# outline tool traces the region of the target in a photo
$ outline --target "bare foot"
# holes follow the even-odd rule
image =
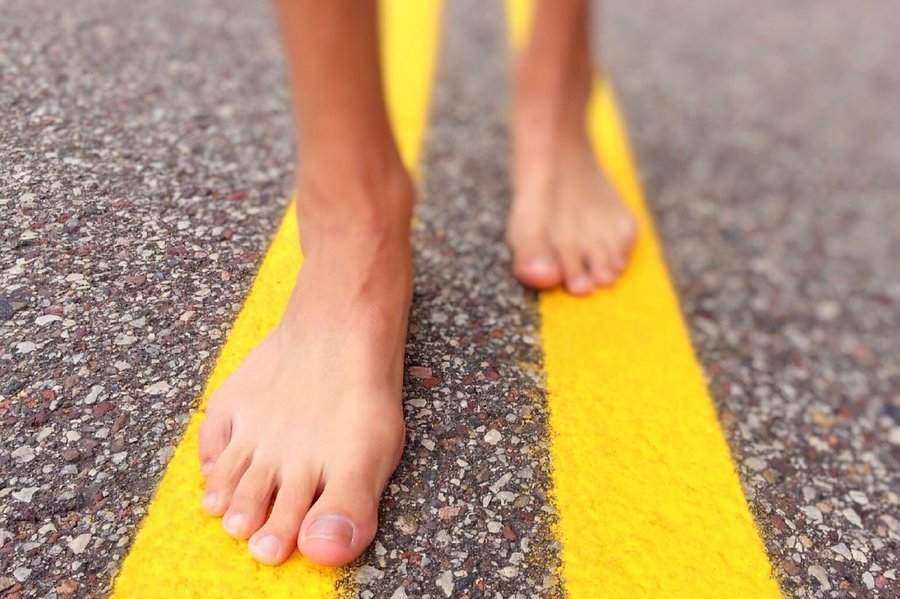
[[[526,49],[517,74],[513,123],[514,149],[514,195],[507,228],[507,240],[513,253],[515,275],[524,284],[537,289],[550,289],[561,285],[573,295],[587,295],[598,287],[612,285],[626,267],[637,229],[635,220],[599,167],[586,131],[585,114],[591,79],[590,67],[586,60],[563,69],[557,64],[547,64],[547,57],[538,50]]]
[[[547,289],[562,285],[573,295],[587,295],[598,287],[612,285],[626,267],[636,231],[635,221],[599,168],[592,151],[587,144],[562,152],[554,158],[553,173],[541,181],[526,175],[518,184],[508,223],[507,238],[514,255],[514,273],[523,284],[538,289]]]
[[[203,507],[212,515],[221,516],[224,529],[235,538],[248,539],[252,556],[266,564],[280,564],[297,548],[312,561],[326,565],[343,565],[354,559],[371,543],[377,528],[377,511],[381,493],[400,458],[404,440],[404,423],[400,396],[411,279],[409,233],[412,187],[404,172],[391,186],[360,185],[355,189],[340,181],[335,185],[312,184],[300,175],[298,206],[327,206],[339,193],[342,207],[356,206],[342,215],[337,207],[300,215],[305,260],[284,319],[212,397],[201,431],[200,461],[207,478]]]

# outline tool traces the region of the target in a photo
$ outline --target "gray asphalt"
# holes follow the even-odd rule
[[[155,0],[136,4],[91,0],[70,5],[44,0],[1,0],[0,46],[0,292],[0,596],[104,596],[286,204],[293,160],[288,104],[273,23],[263,3]],[[795,597],[900,597],[900,414],[898,298],[900,155],[898,12],[887,2],[863,1],[850,9],[836,2],[658,2],[608,2],[599,40],[627,116],[644,181],[681,298],[748,496],[786,592]],[[501,241],[506,182],[502,38],[498,8],[453,1],[427,145],[423,200],[416,229],[417,273],[408,365],[423,367],[406,384],[410,447],[385,501],[382,531],[357,580],[363,596],[513,596],[550,596],[559,593],[546,492],[548,471],[533,298],[511,282]]]
[[[891,2],[865,1],[849,5],[835,1],[696,1],[608,2],[601,45],[626,113],[644,181],[699,355],[708,373],[721,418],[739,463],[743,482],[785,591],[795,597],[899,597],[900,591],[900,255],[900,41],[900,10]]]

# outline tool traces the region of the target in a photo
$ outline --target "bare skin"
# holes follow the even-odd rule
[[[380,80],[376,4],[373,0],[275,0],[292,83],[297,135],[302,154],[297,170],[297,208],[304,262],[283,320],[212,397],[200,435],[200,465],[207,478],[203,508],[221,519],[227,534],[247,540],[250,553],[263,564],[280,564],[297,549],[315,563],[338,566],[357,558],[375,537],[379,499],[401,456],[405,436],[401,400],[403,356],[411,289],[410,222],[414,191],[390,130]],[[590,78],[582,0],[544,0],[532,42],[519,63],[515,97],[515,197],[508,230],[517,276],[527,285],[545,289],[563,284],[573,293],[588,293],[598,285],[611,283],[624,266],[634,232],[633,222],[599,171],[585,133],[583,118]],[[584,43],[561,43],[580,31]]]
[[[507,228],[507,239],[514,256],[514,273],[524,284],[541,290],[561,286],[574,295],[587,295],[599,287],[613,284],[625,268],[636,233],[636,222],[598,166],[585,126],[585,116],[593,79],[587,25],[587,2],[580,0],[557,0],[538,3],[531,39],[516,64],[513,116],[514,155],[513,160],[515,193]]]
[[[283,0],[277,3],[295,94],[295,113],[303,150],[297,177],[297,205],[304,262],[283,320],[213,396],[201,432],[200,460],[207,477],[203,506],[211,515],[222,516],[223,528],[235,538],[248,539],[249,552],[263,564],[280,564],[297,549],[317,564],[342,565],[357,557],[375,537],[379,498],[400,457],[405,436],[400,394],[411,281],[409,227],[413,197],[412,182],[403,167],[388,124],[380,83],[374,2]]]

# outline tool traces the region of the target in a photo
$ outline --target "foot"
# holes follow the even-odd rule
[[[514,256],[514,273],[523,284],[540,290],[561,286],[574,295],[588,295],[598,287],[612,285],[625,269],[637,232],[636,222],[600,168],[587,133],[584,120],[585,93],[576,90],[566,91],[564,83],[524,81],[520,79],[516,91],[516,109],[514,119],[514,196],[507,227],[507,240]],[[558,102],[546,90],[549,84],[564,91]]]
[[[353,189],[340,179],[329,185],[300,183],[298,195],[304,262],[283,320],[211,398],[200,436],[200,466],[207,477],[203,506],[208,513],[222,517],[222,526],[234,538],[249,539],[249,550],[259,562],[275,565],[284,561],[297,549],[315,563],[332,566],[347,564],[363,552],[376,534],[379,497],[399,460],[404,442],[404,423],[400,398],[411,272],[408,228],[413,188],[404,172],[392,185],[375,188],[370,181]],[[336,210],[315,210],[310,206],[326,206],[339,196],[342,207],[356,206],[335,218]]]

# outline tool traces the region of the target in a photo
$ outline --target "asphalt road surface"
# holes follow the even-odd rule
[[[0,498],[0,597],[104,596],[119,566],[287,202],[293,158],[288,102],[274,26],[264,3],[158,0],[148,2],[0,0]],[[608,1],[595,36],[624,108],[640,169],[693,338],[771,561],[786,594],[797,597],[900,597],[900,277],[900,120],[895,107],[900,103],[900,14],[890,2],[668,2],[630,3]],[[542,444],[546,435],[534,299],[509,277],[501,238],[507,195],[504,38],[501,6],[451,0],[425,155],[423,201],[416,230],[417,272],[408,364],[441,364],[442,388],[473,389],[487,397],[528,396],[528,402],[456,404],[450,392],[439,414],[417,401],[431,380],[411,377],[406,392],[411,444],[384,504],[391,527],[365,559],[360,591],[388,597],[402,583],[410,597],[436,592],[447,571],[466,569],[471,596],[552,596],[560,591],[550,509],[545,509],[551,469]],[[502,472],[517,498],[486,517],[478,485]],[[455,491],[458,503],[447,511],[429,490],[447,487],[462,467],[477,483]],[[489,536],[473,532],[468,513],[509,524]],[[469,297],[467,283],[487,277],[497,291],[490,297]],[[471,443],[493,430],[513,430],[517,442]],[[482,337],[467,319],[491,325]],[[515,577],[495,575],[514,565]]]

